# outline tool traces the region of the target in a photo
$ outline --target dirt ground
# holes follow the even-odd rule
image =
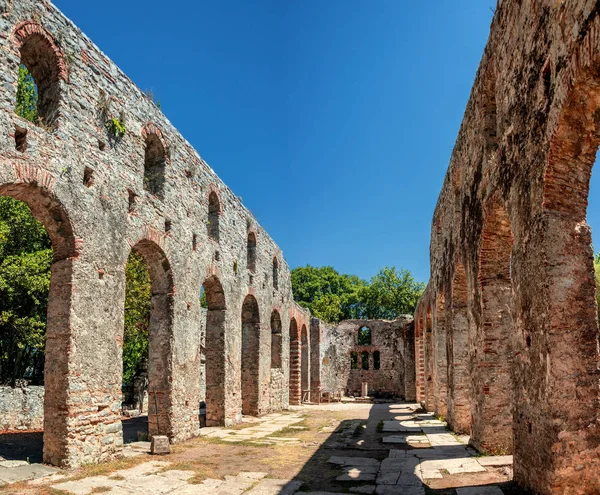
[[[369,404],[354,404],[348,405],[333,404],[294,408],[295,413],[300,412],[303,416],[302,422],[277,432],[272,437],[294,438],[299,441],[290,444],[264,445],[249,441],[231,443],[218,438],[200,437],[172,446],[172,453],[159,459],[171,463],[170,469],[193,471],[195,476],[189,482],[200,483],[207,478],[222,479],[226,475],[234,475],[246,471],[260,471],[268,473],[268,478],[303,481],[301,492],[322,491],[347,493],[351,487],[362,486],[364,482],[335,481],[342,471],[339,466],[326,462],[332,456],[359,457],[370,457],[380,461],[389,456],[390,447],[382,443],[381,421],[393,418],[393,412],[383,405],[374,407]],[[445,474],[443,479],[427,480],[425,489],[428,494],[455,495],[454,487],[492,485],[501,487],[506,495],[523,494],[510,483],[511,468],[490,468],[486,472],[454,475]],[[142,455],[104,464],[86,466],[66,473],[69,480],[105,474],[157,458],[149,455]],[[52,481],[35,486],[23,483],[1,487],[0,494],[53,495],[66,494],[52,487]],[[410,445],[396,448],[411,449]]]

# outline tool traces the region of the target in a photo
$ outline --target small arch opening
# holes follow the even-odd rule
[[[359,365],[358,354],[357,352],[351,352],[350,355],[350,366],[351,370],[357,370],[359,369]]]
[[[365,351],[364,350],[361,354],[361,366],[363,370],[369,370],[369,352]]]
[[[278,369],[282,367],[282,327],[280,315],[275,309],[271,316],[271,369]]]
[[[38,25],[33,30],[31,24],[25,24],[16,34],[20,54],[15,111],[21,117],[37,125],[52,126],[58,117],[58,110],[60,98],[60,85],[62,62],[58,55],[59,51],[48,34]]]
[[[380,362],[380,351],[374,351],[373,354],[373,369],[376,370],[380,370],[381,363]]]
[[[144,189],[150,193],[157,196],[162,197],[164,189],[166,158],[166,151],[158,135],[150,132],[145,139],[144,183]]]
[[[368,326],[363,326],[359,328],[358,335],[358,345],[362,346],[371,345],[372,341],[372,337],[371,330]]]
[[[256,269],[256,236],[254,232],[249,232],[247,239],[247,267],[253,274]]]
[[[278,291],[278,261],[276,257],[273,260],[273,275],[272,273],[273,279],[273,288]]]
[[[219,225],[221,209],[221,205],[218,196],[216,192],[212,191],[209,195],[208,215],[207,224],[208,237],[218,242],[220,237],[220,230]]]

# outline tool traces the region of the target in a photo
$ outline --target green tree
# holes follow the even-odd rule
[[[52,262],[52,251],[50,239],[43,225],[34,218],[27,204],[8,197],[0,197],[0,384],[14,384],[17,379],[26,378],[34,384],[43,384],[43,370],[48,296],[50,283],[50,270]]]
[[[123,383],[131,384],[141,360],[148,357],[149,328],[152,303],[152,297],[150,273],[143,257],[135,251],[131,251],[126,268],[126,290],[124,324],[123,355]]]
[[[362,307],[359,298],[359,291],[366,284],[358,276],[341,274],[330,266],[320,267],[307,266],[293,269],[291,273],[292,287],[294,298],[301,306],[309,308],[315,316],[329,322],[336,322],[343,319],[362,318]]]
[[[394,319],[403,314],[413,314],[417,303],[425,288],[425,284],[416,282],[409,271],[402,269],[398,270],[394,267],[384,267],[371,280],[369,284],[360,290],[360,297],[367,319]]]
[[[16,114],[33,123],[37,123],[38,117],[38,89],[32,76],[28,70],[24,65],[20,65],[18,75],[18,79],[16,101]]]

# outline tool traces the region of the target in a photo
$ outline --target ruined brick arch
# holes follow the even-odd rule
[[[433,361],[432,370],[432,377],[434,393],[434,399],[433,408],[437,415],[447,416],[447,370],[446,341],[445,301],[445,294],[438,294],[436,298],[436,303],[435,318],[433,323],[432,342],[432,357]]]
[[[16,25],[13,31],[14,46],[19,55],[21,64],[25,65],[31,74],[38,88],[38,114],[41,121],[46,125],[50,125],[55,122],[59,114],[59,107],[61,95],[61,81],[67,81],[68,75],[63,54],[51,35],[39,24],[32,21],[26,21]]]
[[[243,302],[241,318],[242,324],[242,343],[241,364],[242,368],[241,377],[242,414],[247,415],[258,415],[259,393],[260,343],[260,319],[258,303],[253,295],[247,295]]]
[[[433,352],[433,342],[432,337],[433,328],[432,313],[433,313],[431,305],[428,305],[425,320],[424,352],[425,374],[425,406],[427,410],[433,410],[434,404],[434,396],[433,369],[434,365]]]
[[[225,424],[225,372],[225,365],[227,358],[225,348],[226,320],[226,299],[224,290],[220,281],[216,276],[212,275],[203,282],[204,292],[207,301],[205,350],[206,366],[206,418],[207,426],[216,426]]]
[[[148,392],[149,396],[148,407],[148,426],[150,435],[166,435],[172,438],[172,379],[173,307],[174,282],[170,263],[164,251],[155,241],[148,239],[141,239],[131,248],[143,257],[150,274],[152,290],[152,305],[149,330],[148,373]]]
[[[416,398],[418,402],[425,402],[425,365],[424,342],[424,331],[425,323],[424,321],[425,315],[418,312],[415,315],[415,345],[416,367],[416,374],[415,378],[416,382]]]
[[[151,193],[160,197],[164,196],[164,189],[166,168],[169,164],[168,151],[167,143],[160,128],[152,122],[148,122],[143,126],[141,135],[144,141],[144,174],[143,183],[144,189]]]
[[[461,262],[456,261],[451,291],[451,304],[447,311],[448,318],[447,335],[448,382],[448,410],[447,419],[449,426],[456,432],[470,434],[471,420],[471,383],[469,359],[469,324],[467,310],[468,291],[467,286],[467,280],[464,266]]]
[[[516,362],[519,371],[539,362],[538,366],[546,377],[539,394],[545,394],[549,413],[543,424],[535,417],[532,408],[520,407],[515,420],[516,439],[536,435],[542,428],[551,426],[555,434],[547,436],[542,448],[563,453],[553,460],[555,469],[565,472],[575,465],[586,465],[583,475],[597,486],[597,468],[593,467],[598,451],[598,428],[589,427],[598,417],[599,384],[596,373],[599,359],[596,291],[591,240],[591,230],[586,221],[590,177],[600,142],[600,48],[597,43],[600,23],[597,17],[588,39],[581,42],[579,57],[574,56],[572,61],[588,65],[577,67],[570,89],[562,103],[550,142],[543,183],[543,238],[541,242],[545,291],[539,311],[542,315],[538,328],[520,328],[515,347],[520,354]],[[522,479],[528,479],[528,468],[524,466],[514,472]],[[561,445],[594,445],[595,449],[570,449]],[[577,397],[577,409],[564,402],[564,397]],[[521,450],[522,446],[517,443],[514,448]],[[595,53],[581,53],[590,49]]]
[[[278,369],[282,368],[282,352],[283,348],[282,335],[282,326],[280,314],[277,310],[273,310],[271,314],[270,328],[271,332],[271,369]]]
[[[65,448],[68,429],[69,413],[67,392],[69,387],[68,380],[68,358],[70,350],[73,261],[78,255],[78,246],[68,214],[64,207],[56,198],[49,189],[34,183],[7,183],[0,185],[0,196],[8,196],[26,203],[31,210],[34,217],[44,225],[52,243],[53,251],[53,259],[48,300],[44,374],[45,378],[44,411],[44,443],[43,452],[44,462],[59,465],[65,462]]]
[[[510,344],[513,337],[512,308],[511,260],[513,237],[509,216],[503,202],[497,196],[492,196],[484,209],[485,212],[479,257],[479,266],[478,279],[480,287],[481,309],[480,328],[476,328],[472,338],[473,360],[472,367],[473,391],[472,410],[473,418],[471,441],[480,451],[501,451],[512,452],[512,357],[513,353]]]
[[[289,383],[289,402],[293,405],[299,405],[301,402],[301,364],[300,341],[300,337],[299,330],[296,318],[292,317],[290,321],[289,333],[290,345],[290,360]]]
[[[301,387],[303,399],[306,393],[310,391],[310,346],[307,327],[303,324],[301,328],[300,337],[300,345],[301,355],[300,359],[301,363]]]

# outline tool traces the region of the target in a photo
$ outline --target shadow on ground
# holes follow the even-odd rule
[[[366,479],[358,481],[343,481],[335,479],[344,474],[344,468],[340,465],[333,464],[326,462],[333,456],[352,458],[369,458],[385,462],[388,468],[400,473],[400,484],[378,485],[375,493],[383,495],[403,494],[410,495],[457,495],[456,488],[481,487],[499,487],[504,495],[526,495],[527,493],[513,482],[499,479],[501,475],[490,469],[489,475],[480,476],[481,480],[473,479],[485,473],[471,473],[462,475],[444,476],[443,483],[431,483],[432,487],[428,486],[429,480],[424,484],[415,472],[420,460],[441,460],[467,457],[464,447],[446,446],[414,448],[406,444],[383,444],[382,438],[395,433],[381,433],[380,421],[392,420],[402,415],[411,416],[415,413],[400,410],[409,404],[391,403],[388,404],[376,404],[371,408],[366,424],[364,419],[348,419],[341,421],[335,430],[303,466],[298,473],[279,493],[285,495],[292,493],[297,481],[302,483],[301,492],[360,493],[370,493],[366,491],[360,492],[356,489],[368,486],[375,487],[377,473],[373,473],[369,477],[365,468]],[[498,478],[491,483],[488,477],[495,474]],[[443,488],[435,488],[445,483],[449,485]],[[422,428],[426,434],[428,429],[425,424]]]

